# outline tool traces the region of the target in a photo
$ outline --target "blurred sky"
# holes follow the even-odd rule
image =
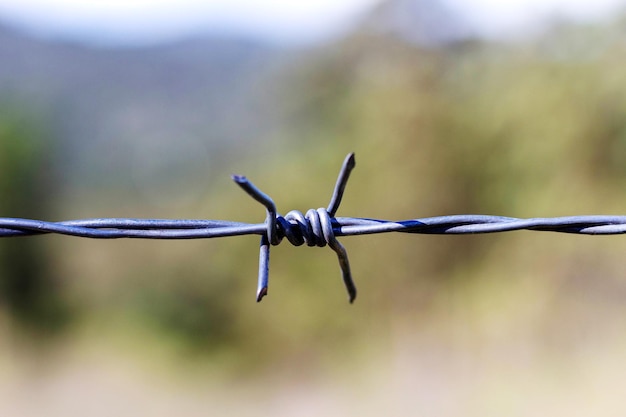
[[[303,43],[330,36],[344,28],[361,13],[369,9],[381,0],[326,0],[304,1],[282,0],[0,0],[0,21],[24,28],[41,36],[80,40],[89,42],[123,44],[139,44],[160,42],[204,32],[250,35],[279,43]],[[579,18],[595,18],[605,16],[624,4],[625,0],[443,0],[447,6],[463,15],[479,30],[488,35],[500,35],[526,29],[543,16],[556,14]],[[425,3],[430,0],[412,0]]]

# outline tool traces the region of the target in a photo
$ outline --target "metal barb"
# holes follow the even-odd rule
[[[336,252],[342,272],[344,284],[349,297],[349,301],[351,304],[355,300],[357,293],[356,287],[352,278],[347,252],[344,247],[335,237],[332,226],[332,220],[329,213],[324,208],[320,208],[316,211],[318,212],[324,236],[330,247],[332,249]]]
[[[259,302],[268,294],[269,274],[270,246],[270,244],[266,235],[262,235],[260,244],[259,265],[258,282],[256,296],[256,301]]]
[[[244,176],[236,175],[232,175],[232,179],[245,191],[257,201],[264,205],[266,209],[266,214],[267,234],[271,244],[276,245],[279,243],[279,239],[276,233],[276,224],[277,210],[274,202],[270,197],[259,189]]]
[[[353,152],[348,154],[343,163],[340,173],[336,182],[335,188],[333,193],[327,210],[331,217],[334,217],[337,211],[342,199],[345,188],[351,172],[354,168],[356,164],[355,158],[355,154]]]
[[[337,254],[342,272],[344,284],[349,296],[349,301],[351,304],[355,300],[357,292],[351,273],[347,253],[344,247],[335,237],[332,226],[332,221],[339,207],[351,172],[354,168],[356,164],[354,152],[350,152],[345,158],[341,169],[327,210],[318,209],[322,223],[325,238],[329,245]]]
[[[275,245],[281,242],[276,231],[276,224],[277,212],[275,204],[271,198],[264,193],[248,180],[245,176],[233,175],[232,178],[239,186],[257,201],[264,205],[266,209],[266,222],[267,230],[266,234],[261,236],[260,246],[259,265],[258,281],[256,297],[256,301],[259,303],[268,292],[269,278],[270,243]]]

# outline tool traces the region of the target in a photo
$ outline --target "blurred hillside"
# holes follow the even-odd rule
[[[617,15],[609,22],[578,24],[556,19],[540,34],[513,41],[492,42],[458,35],[463,23],[439,8],[427,22],[438,33],[389,23],[399,16],[422,12],[436,2],[388,2],[340,40],[304,50],[282,50],[232,41],[184,43],[145,50],[90,50],[74,45],[47,45],[5,34],[5,38],[68,54],[37,64],[26,52],[0,79],[4,89],[43,113],[53,110],[52,129],[68,133],[57,151],[84,184],[133,183],[136,193],[121,194],[104,186],[78,192],[68,200],[50,203],[64,218],[109,216],[210,218],[262,222],[263,208],[227,181],[231,172],[245,174],[276,201],[280,212],[326,205],[344,155],[355,150],[357,163],[338,215],[398,219],[467,213],[530,217],[594,214],[624,214],[626,208],[626,76],[622,69],[626,48],[626,19]],[[539,410],[556,415],[620,415],[624,410],[619,391],[624,370],[626,299],[622,238],[523,232],[480,236],[381,235],[344,238],[360,295],[353,306],[347,304],[334,254],[326,249],[273,247],[270,294],[261,304],[254,303],[258,241],[254,237],[184,242],[91,241],[53,236],[43,238],[49,245],[50,267],[61,278],[58,291],[74,313],[63,328],[71,346],[124,352],[150,371],[226,381],[233,395],[212,399],[240,411],[239,394],[251,394],[264,404],[281,404],[275,415],[290,415],[296,401],[319,413],[345,416],[347,410],[377,415],[384,411],[399,415],[416,410],[432,415],[536,415]],[[211,165],[172,187],[167,177],[194,163],[184,159],[206,146]],[[207,182],[203,195],[186,206],[150,205],[175,198],[177,189],[196,189]],[[175,150],[186,136],[193,142],[180,154]],[[81,88],[70,94],[60,87],[76,83]],[[27,51],[0,43],[0,51]]]
[[[274,113],[263,103],[272,100],[272,91],[265,83],[269,72],[280,63],[279,52],[270,46],[244,39],[201,38],[147,48],[109,49],[34,39],[0,25],[0,90],[4,101],[24,102],[47,116],[60,148],[66,181],[73,185],[90,186],[100,182],[111,183],[123,181],[130,175],[134,158],[146,147],[148,153],[159,142],[162,147],[161,152],[175,155],[179,148],[204,149],[208,154],[236,147],[245,148],[247,144],[262,141],[277,122]]]

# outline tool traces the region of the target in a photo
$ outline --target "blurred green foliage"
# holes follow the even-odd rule
[[[44,218],[51,218],[53,193],[56,188],[53,155],[51,151],[49,137],[45,133],[38,117],[21,106],[4,103],[0,107],[0,201],[0,211],[3,217]],[[0,311],[18,324],[15,328],[32,330],[31,334],[55,334],[67,320],[67,307],[62,301],[57,279],[50,261],[50,252],[44,240],[30,238],[0,239]]]

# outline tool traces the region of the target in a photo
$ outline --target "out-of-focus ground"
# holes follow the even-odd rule
[[[128,416],[140,414],[149,416],[234,414],[248,416],[270,413],[277,416],[352,415],[411,415],[425,413],[435,416],[473,415],[478,416],[502,415],[529,416],[547,412],[553,415],[616,415],[623,411],[622,391],[625,343],[622,318],[611,324],[601,322],[607,313],[589,309],[578,316],[562,318],[563,325],[571,334],[567,343],[550,341],[560,335],[537,335],[537,318],[531,313],[512,313],[506,308],[492,311],[497,317],[478,324],[459,312],[415,318],[412,323],[393,323],[371,343],[365,350],[375,350],[375,354],[361,355],[356,359],[344,357],[332,366],[310,367],[304,358],[290,360],[251,376],[224,374],[214,362],[205,360],[195,367],[164,364],[153,351],[143,355],[139,348],[111,342],[101,337],[80,338],[41,357],[35,352],[3,348],[0,379],[0,412],[5,415],[25,416],[110,415]]]
[[[541,33],[511,42],[471,38],[452,17],[415,28],[394,23],[409,2],[387,2],[340,39],[301,50],[280,48],[238,40],[198,40],[148,48],[104,49],[34,40],[7,29],[0,31],[0,55],[9,57],[0,68],[0,216],[55,220],[97,217],[194,218],[263,222],[264,209],[229,181],[232,173],[245,174],[276,201],[280,212],[326,206],[344,155],[354,150],[357,162],[338,215],[396,220],[465,213],[528,217],[626,213],[626,74],[626,21],[620,14],[594,25],[555,20]],[[347,249],[359,294],[354,306],[347,303],[335,255],[327,248],[292,247],[286,242],[272,250],[270,295],[255,304],[258,240],[255,236],[190,241],[96,240],[54,236],[0,239],[0,415],[20,416],[127,415],[415,415],[449,416],[620,415],[626,410],[622,400],[626,341],[626,285],[623,236],[584,236],[526,231],[478,236],[383,235],[340,238]]]

